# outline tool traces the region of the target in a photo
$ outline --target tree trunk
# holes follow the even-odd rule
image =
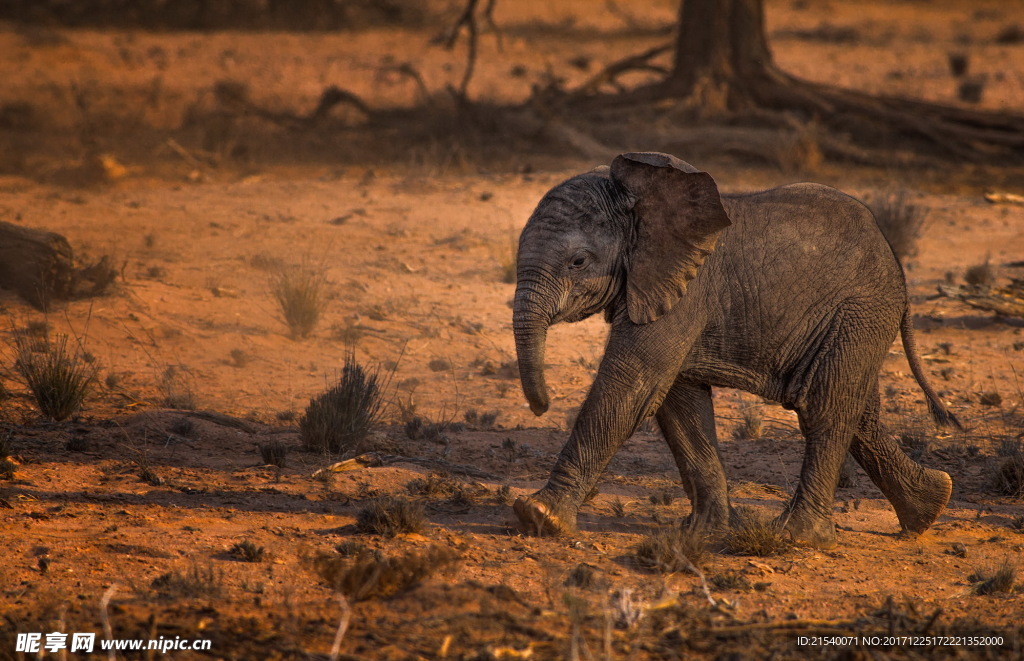
[[[673,67],[666,82],[672,94],[691,98],[707,112],[724,110],[741,102],[746,95],[742,81],[760,77],[768,72],[772,66],[772,59],[765,34],[763,0],[682,0],[680,5]]]

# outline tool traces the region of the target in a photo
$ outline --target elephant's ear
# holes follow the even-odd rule
[[[611,176],[635,198],[634,212],[637,219],[635,241],[628,256],[626,297],[627,309],[631,321],[638,324],[648,323],[667,313],[685,292],[688,282],[696,276],[697,270],[714,246],[721,231],[731,224],[712,176],[670,155],[658,153],[627,153],[616,157],[611,166]]]

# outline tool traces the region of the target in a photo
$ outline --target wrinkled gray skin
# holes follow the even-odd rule
[[[799,543],[826,548],[835,545],[836,535],[831,513],[841,467],[848,450],[893,505],[904,532],[921,533],[934,522],[950,497],[951,481],[947,473],[922,467],[907,457],[879,424],[878,371],[897,333],[902,333],[908,359],[938,421],[955,423],[926,382],[914,346],[903,272],[870,213],[861,203],[829,187],[800,183],[753,194],[720,197],[713,178],[666,154],[643,153],[618,156],[609,170],[578,175],[553,189],[543,198],[524,229],[519,243],[514,328],[523,389],[533,411],[541,416],[549,406],[543,371],[546,330],[553,323],[577,321],[603,311],[612,326],[600,369],[545,488],[516,502],[514,508],[527,531],[544,534],[574,531],[578,509],[617,450],[645,418],[654,413],[673,454],[692,505],[691,525],[710,531],[727,526],[732,512],[716,440],[711,387],[732,387],[767,398],[797,411],[806,446],[798,488],[777,522]]]

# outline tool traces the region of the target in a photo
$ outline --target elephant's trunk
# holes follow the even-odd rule
[[[520,377],[524,393],[534,414],[540,416],[549,409],[549,399],[544,374],[544,360],[547,329],[550,323],[550,316],[540,310],[536,298],[531,291],[520,285],[515,294],[513,324]]]

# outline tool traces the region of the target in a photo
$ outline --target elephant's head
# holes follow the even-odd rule
[[[518,360],[524,392],[535,415],[543,414],[549,405],[543,370],[546,330],[551,323],[579,321],[602,310],[609,314],[624,304],[630,323],[648,324],[668,312],[683,294],[729,220],[712,177],[671,156],[657,153],[628,153],[615,158],[610,168],[579,175],[557,186],[544,196],[521,234],[517,262],[517,287],[514,303],[514,328]]]

